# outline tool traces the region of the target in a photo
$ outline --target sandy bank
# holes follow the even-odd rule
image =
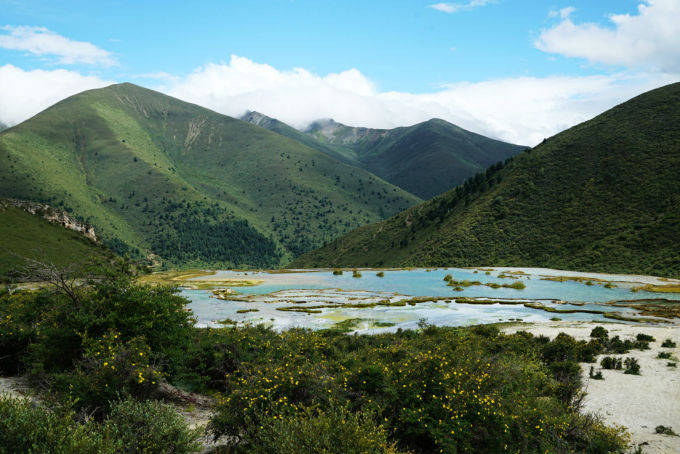
[[[508,332],[524,330],[536,335],[543,335],[553,338],[562,331],[578,339],[589,339],[592,328],[599,325],[608,329],[610,336],[618,335],[623,339],[632,338],[639,333],[651,334],[656,340],[650,344],[651,350],[642,351],[634,350],[627,354],[609,356],[636,357],[641,365],[641,376],[627,375],[621,371],[603,370],[604,380],[594,380],[589,378],[588,374],[591,364],[582,364],[582,370],[584,389],[587,393],[584,403],[584,411],[599,414],[610,425],[617,424],[625,427],[630,434],[633,447],[643,444],[642,448],[644,453],[680,453],[680,437],[654,434],[657,425],[671,426],[676,432],[680,433],[680,368],[671,368],[666,365],[668,361],[656,358],[659,351],[670,351],[676,357],[680,357],[680,348],[660,348],[662,341],[670,337],[680,345],[680,326],[631,325],[612,323],[580,322],[547,322],[507,326],[503,331]],[[599,365],[600,356],[595,370],[600,370]]]

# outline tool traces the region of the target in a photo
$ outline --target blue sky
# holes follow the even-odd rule
[[[521,0],[401,1],[311,1],[307,0],[211,1],[0,1],[0,68],[12,66],[13,77],[42,82],[66,70],[70,78],[63,93],[49,92],[44,103],[77,90],[80,76],[82,89],[110,82],[130,81],[169,93],[231,115],[252,107],[301,127],[318,115],[336,117],[345,122],[388,128],[438,115],[484,134],[526,143],[537,140],[642,91],[678,79],[680,55],[678,38],[660,32],[669,20],[680,24],[680,0],[619,0],[534,2]],[[504,95],[503,80],[507,91],[529,90],[528,101],[543,105],[546,111],[560,109],[559,98],[568,100],[568,114],[530,129],[531,117],[541,115],[541,110],[526,112],[521,125],[512,124],[512,108],[523,108],[521,100],[502,103],[505,114],[492,116],[493,101]],[[4,96],[0,87],[0,121],[13,124],[34,111],[8,113],[20,92]],[[465,86],[470,84],[481,101],[465,98]],[[37,97],[35,86],[19,84],[28,97]],[[551,91],[557,94],[536,100],[534,92]],[[636,54],[627,51],[638,43],[646,44]],[[306,98],[296,112],[294,96]],[[611,20],[612,15],[629,15],[620,23]],[[311,76],[296,74],[294,68],[302,68]],[[243,59],[238,69],[233,56]],[[327,106],[314,106],[315,98]],[[341,75],[340,82],[328,75]],[[39,36],[39,46],[30,44]]]

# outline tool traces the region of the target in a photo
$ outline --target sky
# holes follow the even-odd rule
[[[474,132],[519,144],[532,145],[649,89],[680,81],[680,0],[546,0],[462,0],[449,2],[410,0],[316,1],[306,0],[158,1],[0,0],[0,122],[14,126],[59,100],[84,90],[129,81],[234,117],[253,109],[300,128],[319,118],[332,118],[348,125],[384,128],[411,125],[437,116]]]

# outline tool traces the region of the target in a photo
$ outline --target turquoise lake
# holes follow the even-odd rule
[[[361,278],[352,277],[352,271],[344,271],[342,275],[334,275],[329,269],[299,272],[252,272],[218,271],[207,279],[216,281],[249,280],[262,281],[259,285],[244,287],[223,285],[239,292],[232,301],[214,298],[211,290],[182,290],[182,294],[191,300],[190,307],[201,326],[222,326],[219,322],[226,319],[239,323],[266,324],[280,330],[294,327],[327,328],[340,321],[354,318],[356,332],[373,332],[416,327],[420,319],[431,324],[452,326],[520,320],[530,322],[545,321],[556,316],[563,320],[609,320],[598,314],[568,313],[553,313],[526,307],[521,304],[475,304],[455,303],[455,299],[463,297],[533,302],[561,309],[582,309],[633,314],[632,309],[610,306],[606,302],[663,298],[680,301],[680,294],[641,291],[633,292],[632,288],[651,281],[659,284],[665,282],[642,276],[608,275],[537,269],[495,268],[490,272],[483,269],[437,269],[383,270],[384,277],[377,277],[378,270],[360,270]],[[342,306],[348,304],[406,300],[411,297],[450,297],[452,302],[434,301],[403,306],[380,306],[356,308]],[[463,291],[456,291],[443,280],[448,273],[457,281],[478,281],[482,283],[512,284],[519,281],[525,285],[525,289],[499,288],[495,289],[482,285],[465,286]],[[592,285],[574,281],[556,282],[546,277],[577,276],[591,280]],[[316,313],[280,311],[281,308],[301,307],[334,306],[315,309]],[[605,281],[612,282],[612,288],[605,288]],[[507,274],[518,271],[526,274]]]

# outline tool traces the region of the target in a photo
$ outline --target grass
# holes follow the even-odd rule
[[[359,168],[341,164],[326,154],[258,127],[128,83],[81,93],[60,102],[27,121],[0,133],[0,196],[47,202],[93,224],[100,235],[117,251],[141,255],[154,251],[168,265],[196,266],[263,267],[277,266],[354,228],[392,215],[420,201],[420,199]],[[72,124],[81,124],[75,137]]]
[[[634,287],[634,291],[644,290],[644,291],[660,293],[680,293],[680,285],[674,284],[660,285],[656,285],[648,284],[644,286]]]
[[[45,262],[50,262],[61,267],[73,264],[83,264],[95,257],[104,258],[111,255],[103,246],[95,243],[77,232],[49,222],[37,215],[33,215],[19,208],[4,204],[0,199],[0,281],[15,279],[17,273],[25,264],[25,259],[36,259]]]
[[[628,273],[680,277],[680,259],[676,251],[680,240],[680,148],[680,132],[675,127],[680,121],[680,84],[676,83],[648,92],[554,136],[503,165],[496,166],[470,179],[463,185],[385,221],[360,228],[294,261],[295,267],[336,266],[451,266],[474,267],[488,262],[499,266],[540,267],[614,273]]]
[[[521,290],[525,289],[526,285],[522,282],[518,281],[514,282],[511,284],[500,284],[495,282],[483,283],[479,281],[471,281],[467,280],[459,281],[454,280],[450,275],[446,275],[443,280],[448,282],[447,285],[457,288],[475,286],[485,286],[496,289],[499,288],[509,288]]]

